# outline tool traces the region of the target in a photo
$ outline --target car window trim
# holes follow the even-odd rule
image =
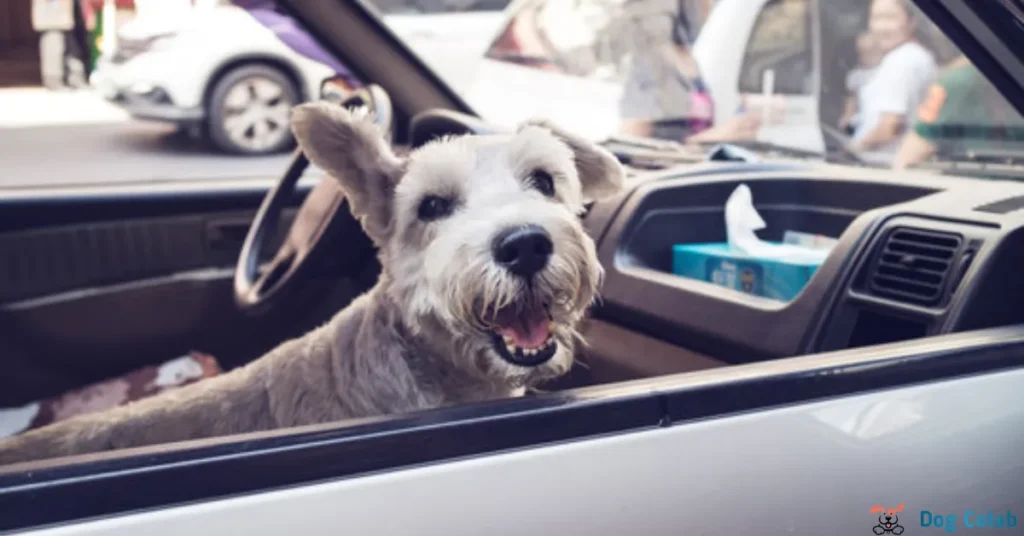
[[[994,14],[984,6],[987,2],[974,3],[962,0],[913,0],[916,5],[931,21],[937,25],[950,40],[991,83],[997,88],[1004,98],[1016,108],[1019,113],[1024,114],[1024,83],[1018,82],[1024,79],[1024,65],[1006,46],[1004,40],[1013,35],[1006,33],[1003,25],[992,20]],[[994,34],[989,42],[983,42],[975,36],[987,34]]]
[[[668,426],[675,426],[742,413],[1021,367],[1024,363],[1024,326],[989,329],[886,345],[771,361],[523,398],[447,408],[401,416],[367,419],[348,426],[328,425],[111,453],[28,465],[18,471],[0,469],[0,511],[14,513],[0,518],[0,531],[18,530],[277,489],[323,481],[350,478],[471,457]]]

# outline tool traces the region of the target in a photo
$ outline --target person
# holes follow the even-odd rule
[[[942,149],[961,150],[990,148],[1007,142],[1018,151],[1024,143],[1024,119],[999,93],[977,68],[966,57],[962,56],[951,63],[929,90],[928,95],[919,108],[912,128],[906,133],[893,164],[894,169],[903,169],[923,162]]]
[[[839,122],[840,129],[849,135],[853,134],[859,121],[859,111],[857,103],[857,96],[860,90],[868,81],[882,59],[872,34],[863,31],[858,37],[856,43],[859,64],[847,74],[846,81],[847,96],[843,115]]]
[[[688,47],[688,21],[680,1],[680,10],[673,18],[671,39],[664,39],[664,29],[660,32],[652,17],[646,17],[634,22],[636,26],[634,35],[640,35],[640,42],[633,47],[632,59],[620,102],[621,132],[625,134],[679,141],[710,127],[712,119],[712,104],[710,95],[701,78],[698,66]]]
[[[85,85],[85,64],[82,59],[83,53],[76,30],[76,23],[79,23],[76,11],[78,7],[74,0],[33,0],[31,16],[33,29],[40,33],[40,60],[41,76],[44,86],[51,89],[61,89],[69,87],[80,87]]]
[[[881,62],[867,81],[859,89],[857,103],[860,119],[849,148],[867,162],[890,165],[899,146],[900,140],[928,87],[935,79],[937,68],[933,55],[913,37],[920,14],[909,0],[872,0],[869,17],[869,29],[882,56]]]

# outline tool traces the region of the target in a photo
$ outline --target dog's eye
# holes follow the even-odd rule
[[[451,201],[445,198],[433,195],[427,195],[421,202],[418,208],[418,216],[421,221],[432,221],[448,215],[451,211]]]
[[[544,195],[548,197],[554,196],[554,180],[550,173],[540,169],[532,171],[530,178],[533,186]]]

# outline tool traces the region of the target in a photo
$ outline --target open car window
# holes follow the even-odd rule
[[[566,129],[547,140],[569,171],[557,173],[532,165],[493,175],[508,188],[492,196],[495,216],[511,218],[514,196],[530,196],[526,217],[557,212],[593,259],[600,292],[580,309],[580,350],[562,376],[529,383],[530,359],[551,347],[552,303],[534,300],[519,308],[479,307],[466,320],[488,349],[462,358],[478,369],[451,373],[465,382],[499,370],[514,387],[484,401],[423,396],[412,411],[381,411],[408,386],[388,383],[410,368],[376,370],[380,396],[357,400],[360,417],[337,420],[298,388],[284,392],[302,425],[283,427],[276,412],[255,431],[0,467],[0,530],[41,536],[188,533],[408,534],[557,533],[896,534],[991,525],[1013,533],[1024,505],[1019,479],[1024,287],[1015,284],[1024,253],[1024,185],[890,170],[906,138],[922,142],[917,166],[1000,158],[1001,172],[1013,179],[1019,117],[981,69],[901,0],[578,0],[470,1],[123,0],[83,2],[70,19],[53,18],[31,41],[42,57],[29,87],[0,88],[0,176],[0,268],[0,443],[42,428],[169,394],[214,381],[318,329],[382,280],[382,261],[434,275],[445,262],[455,287],[472,282],[469,247],[452,247],[442,256],[377,257],[396,210],[413,222],[397,240],[434,240],[445,231],[481,241],[484,258],[510,273],[520,258],[568,250],[530,225],[493,235],[437,220],[466,208],[467,198],[411,190],[398,165],[370,169],[368,188],[344,197],[364,163],[333,147],[333,177],[310,167],[287,136],[294,106],[324,97],[382,95],[394,121],[374,124],[395,143],[396,163],[414,144],[467,132],[495,133],[541,116]],[[250,308],[237,290],[250,276],[274,286],[303,251],[289,240],[301,233],[330,240],[289,307]],[[317,384],[342,397],[335,374],[358,374],[393,356],[370,343],[359,361],[331,361],[328,369],[278,368],[298,386]],[[562,202],[569,175],[586,176],[588,197],[616,161],[586,143],[601,140],[628,168],[622,191],[593,203]],[[201,417],[222,425],[236,411],[273,405],[269,395],[238,399]],[[856,45],[866,34],[899,42],[873,59]],[[399,312],[428,310],[436,290],[431,279]],[[646,175],[631,155],[672,162]],[[556,294],[560,305],[584,294],[580,283]],[[959,485],[936,489],[936,474],[960,475]],[[441,345],[456,340],[456,329],[443,324]],[[443,374],[425,381],[432,388],[453,380]],[[325,355],[350,355],[328,340]],[[322,128],[326,141],[349,131]],[[447,165],[438,182],[460,176]],[[376,194],[368,212],[352,208]],[[396,320],[392,332],[414,340]],[[480,117],[458,114],[467,103]],[[871,75],[886,66],[884,85]],[[420,253],[402,242],[398,254]]]

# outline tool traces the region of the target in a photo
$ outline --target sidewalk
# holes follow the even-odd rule
[[[129,120],[129,115],[118,107],[106,101],[98,94],[90,90],[81,90],[53,91],[39,87],[9,88],[0,89],[0,129],[104,123],[117,123]]]

